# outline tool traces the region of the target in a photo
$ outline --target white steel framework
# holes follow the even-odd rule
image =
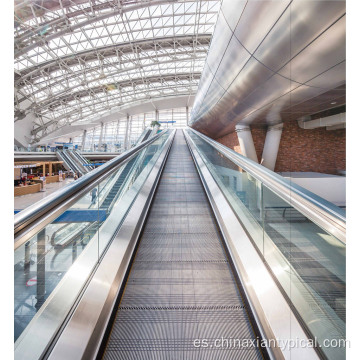
[[[127,117],[121,117],[117,120],[98,125],[88,129],[81,134],[73,137],[73,144],[75,145],[83,151],[97,151],[120,152],[124,150],[126,144],[134,145],[145,128],[150,126],[151,122],[155,120],[157,116],[161,124],[161,128],[183,128],[187,126],[188,115],[191,108],[181,107],[183,108],[178,108],[159,110],[156,116],[156,111],[134,115]],[[128,124],[128,117],[131,124],[131,132],[127,130]],[[101,139],[101,129],[103,129],[103,135]]]
[[[93,119],[106,114],[115,107],[172,96],[192,95],[196,92],[219,9],[219,0],[80,0],[15,0],[15,121],[20,121],[29,114],[36,115],[32,131],[33,143],[62,127],[71,124],[89,123]]]

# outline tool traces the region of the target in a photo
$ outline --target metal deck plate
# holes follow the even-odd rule
[[[215,339],[255,339],[248,317],[224,250],[215,220],[205,194],[182,132],[178,130],[163,173],[127,282],[116,316],[103,359],[262,359],[261,353],[254,347],[244,348],[224,346],[218,348],[213,346]],[[208,347],[194,347],[195,339],[208,340]]]

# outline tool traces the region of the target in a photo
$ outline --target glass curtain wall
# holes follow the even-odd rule
[[[82,148],[83,140],[83,133],[73,138],[73,142],[79,150],[89,152],[93,151],[112,152],[119,152],[124,151],[125,145],[125,138],[127,133],[126,129],[127,125],[127,117],[122,117],[115,121],[104,123],[103,128],[103,132],[101,146],[99,147],[100,136],[101,132],[101,124],[87,130],[84,144],[84,148]],[[156,120],[156,116],[155,111],[130,116],[129,120],[128,139],[130,146],[134,145],[146,127],[150,126],[152,122]],[[174,128],[183,128],[187,126],[187,120],[186,107],[160,110],[158,119],[161,125],[161,129]],[[191,112],[190,106],[187,112]]]

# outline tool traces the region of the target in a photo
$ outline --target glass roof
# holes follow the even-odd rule
[[[105,114],[115,107],[128,106],[136,102],[171,96],[195,94],[204,64],[220,5],[220,0],[176,1],[148,0],[15,0],[15,115],[25,116],[29,113],[34,113],[36,117],[33,132],[37,140],[65,125],[90,121],[93,117]]]

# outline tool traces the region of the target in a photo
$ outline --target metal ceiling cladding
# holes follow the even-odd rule
[[[258,348],[250,347],[241,349],[229,347],[210,348],[210,341],[220,336],[218,331],[230,338],[247,339],[252,342],[255,338],[245,307],[240,295],[226,255],[214,217],[182,132],[177,132],[156,193],[119,307],[103,359],[127,358],[131,349],[137,359],[164,358],[179,359],[183,357],[209,359],[217,358],[228,359],[232,358],[261,359],[261,354]],[[194,339],[209,339],[209,347],[198,348],[194,346]]]
[[[336,107],[345,104],[345,1],[262,1],[224,0],[219,15],[191,116],[190,124],[193,128],[213,137],[218,137],[233,131],[236,124],[273,124],[293,120],[335,107],[330,103],[336,101]]]

